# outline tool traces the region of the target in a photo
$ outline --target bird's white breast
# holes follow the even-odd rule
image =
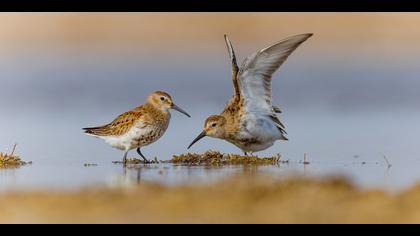
[[[268,117],[263,115],[248,113],[242,120],[242,124],[240,132],[240,136],[246,140],[255,140],[255,142],[249,143],[244,145],[241,149],[248,151],[253,151],[253,152],[265,150],[273,145],[275,141],[279,140],[281,137],[281,133],[273,121]]]
[[[148,125],[144,126],[142,122],[140,121],[134,125],[133,126],[128,132],[120,136],[109,136],[99,137],[101,138],[107,143],[113,147],[124,151],[128,151],[143,145],[142,140],[143,140],[156,130],[155,127],[149,126]],[[146,145],[150,143],[145,143]]]

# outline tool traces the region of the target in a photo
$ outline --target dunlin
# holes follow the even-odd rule
[[[225,34],[225,39],[230,57],[232,68],[232,77],[234,88],[234,95],[220,115],[209,116],[205,122],[204,130],[191,144],[188,149],[198,141],[207,136],[225,140],[239,147],[244,153],[261,151],[270,147],[278,140],[288,140],[285,136],[285,128],[275,113],[281,113],[280,109],[272,105],[271,85],[272,75],[286,60],[291,53],[301,44],[313,35],[311,34],[304,34],[291,37],[276,43],[259,51],[248,57],[244,60],[240,68],[237,65],[235,53],[229,38]]]
[[[149,162],[142,153],[140,148],[155,142],[164,134],[168,127],[171,116],[169,110],[172,109],[176,110],[190,117],[186,112],[174,104],[170,94],[159,91],[150,94],[145,104],[131,110],[120,115],[113,121],[107,125],[90,128],[84,128],[86,134],[102,139],[111,146],[125,152],[124,155],[123,162],[127,164],[127,155],[130,150],[137,148],[137,152],[144,160],[147,164]]]

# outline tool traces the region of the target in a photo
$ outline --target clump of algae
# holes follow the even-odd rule
[[[275,156],[271,157],[267,157],[247,156],[243,156],[235,154],[225,154],[215,151],[210,150],[204,153],[205,154],[190,153],[179,155],[180,156],[174,155],[173,158],[167,162],[175,164],[196,165],[235,165],[252,164],[275,165],[281,163],[285,163],[288,161],[280,161],[281,157],[279,154]]]
[[[16,155],[15,154],[16,149],[17,145],[15,144],[11,153],[10,154],[0,153],[0,168],[15,168],[26,165],[31,164],[33,163],[31,162],[26,162],[22,161],[20,157]]]

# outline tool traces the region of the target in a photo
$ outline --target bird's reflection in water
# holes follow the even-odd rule
[[[252,177],[265,174],[266,173],[268,168],[273,168],[280,169],[281,165],[279,164],[274,164],[276,165],[270,164],[247,164],[249,165],[244,165],[242,166],[242,170],[240,174],[242,174],[245,176],[252,176]]]
[[[142,173],[146,170],[152,170],[157,169],[160,167],[153,165],[142,165],[137,164],[133,165],[130,165],[124,166],[123,171],[123,176],[125,180],[125,181],[129,182],[133,184],[140,185],[142,181]]]
[[[259,170],[258,166],[256,165],[244,165],[242,169],[241,175],[242,174],[246,176],[256,176],[258,174]]]
[[[250,176],[254,177],[262,175],[265,175],[274,171],[277,172],[282,169],[280,164],[272,165],[274,164],[252,164],[230,165],[185,165],[163,164],[133,164],[122,167],[121,184],[131,186],[139,185],[148,181],[171,184],[208,182],[210,180],[216,180],[222,178],[237,178],[243,176]]]

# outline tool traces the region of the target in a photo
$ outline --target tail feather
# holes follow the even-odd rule
[[[100,126],[102,127],[95,127],[83,128],[83,130],[84,130],[86,134],[96,136],[100,136],[103,130],[104,126]]]
[[[273,106],[273,109],[275,113],[282,113],[281,109],[276,106]]]

